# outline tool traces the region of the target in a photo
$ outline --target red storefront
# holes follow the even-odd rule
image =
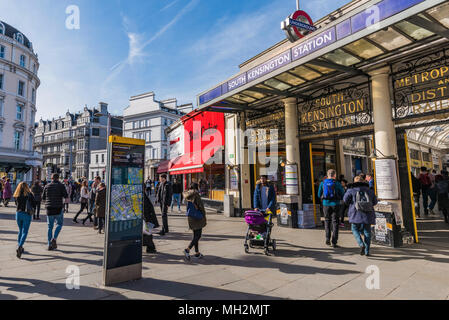
[[[225,136],[224,114],[213,112],[196,112],[194,111],[181,119],[184,127],[184,153],[175,159],[171,159],[170,168],[170,175],[183,175],[185,188],[193,182],[198,183],[201,196],[213,200],[223,201],[225,190],[224,140]]]

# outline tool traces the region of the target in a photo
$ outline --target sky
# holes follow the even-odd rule
[[[279,23],[296,10],[296,0],[92,0],[0,0],[0,19],[17,28],[29,38],[39,59],[40,67],[38,75],[41,81],[37,94],[37,120],[63,116],[67,110],[74,112],[81,111],[85,105],[89,107],[97,106],[100,101],[108,103],[110,112],[116,115],[122,115],[132,96],[151,91],[155,92],[158,101],[177,97],[179,104],[193,103],[196,108],[196,96],[237,73],[240,64],[285,38]],[[350,0],[301,0],[300,5],[315,21],[345,4]],[[72,5],[77,5],[80,13],[79,29],[66,29],[66,21],[69,16],[65,10]]]

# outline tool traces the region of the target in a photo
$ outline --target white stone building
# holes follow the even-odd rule
[[[130,98],[130,104],[124,111],[123,132],[123,136],[133,138],[146,140],[146,152],[145,157],[146,161],[145,170],[146,168],[145,179],[149,176],[153,179],[157,176],[157,169],[161,163],[169,159],[169,145],[165,132],[166,128],[184,115],[193,110],[193,104],[188,104],[177,106],[177,99],[170,99],[162,101],[157,101],[153,92],[138,95]]]
[[[103,149],[101,150],[97,150],[91,151],[90,156],[89,174],[88,179],[90,180],[94,180],[94,178],[98,176],[102,178],[103,182],[106,178],[107,174],[106,170],[107,164],[107,149]]]
[[[33,141],[36,110],[36,96],[37,90],[40,85],[40,81],[37,75],[39,67],[38,56],[33,50],[32,42],[19,30],[0,20],[0,176],[8,175],[13,183],[13,187],[22,181],[31,183],[38,167],[42,165],[41,156],[33,151]]]

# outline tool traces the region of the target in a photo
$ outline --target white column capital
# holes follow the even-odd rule
[[[386,66],[384,67],[370,71],[368,73],[371,77],[384,76],[389,76],[390,74],[390,67]]]

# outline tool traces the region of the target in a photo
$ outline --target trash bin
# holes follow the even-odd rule
[[[376,223],[372,228],[372,242],[381,245],[395,248],[403,246],[401,226],[397,224],[394,209],[394,205],[390,203],[385,204],[380,204],[375,207]]]
[[[279,208],[277,211],[277,222],[278,226],[282,227],[293,228],[297,229],[298,227],[298,204],[296,203],[292,203],[284,204],[286,203],[281,203],[280,205],[279,203]]]
[[[224,216],[227,217],[235,217],[236,215],[234,209],[234,195],[226,195],[228,194],[224,195]]]

